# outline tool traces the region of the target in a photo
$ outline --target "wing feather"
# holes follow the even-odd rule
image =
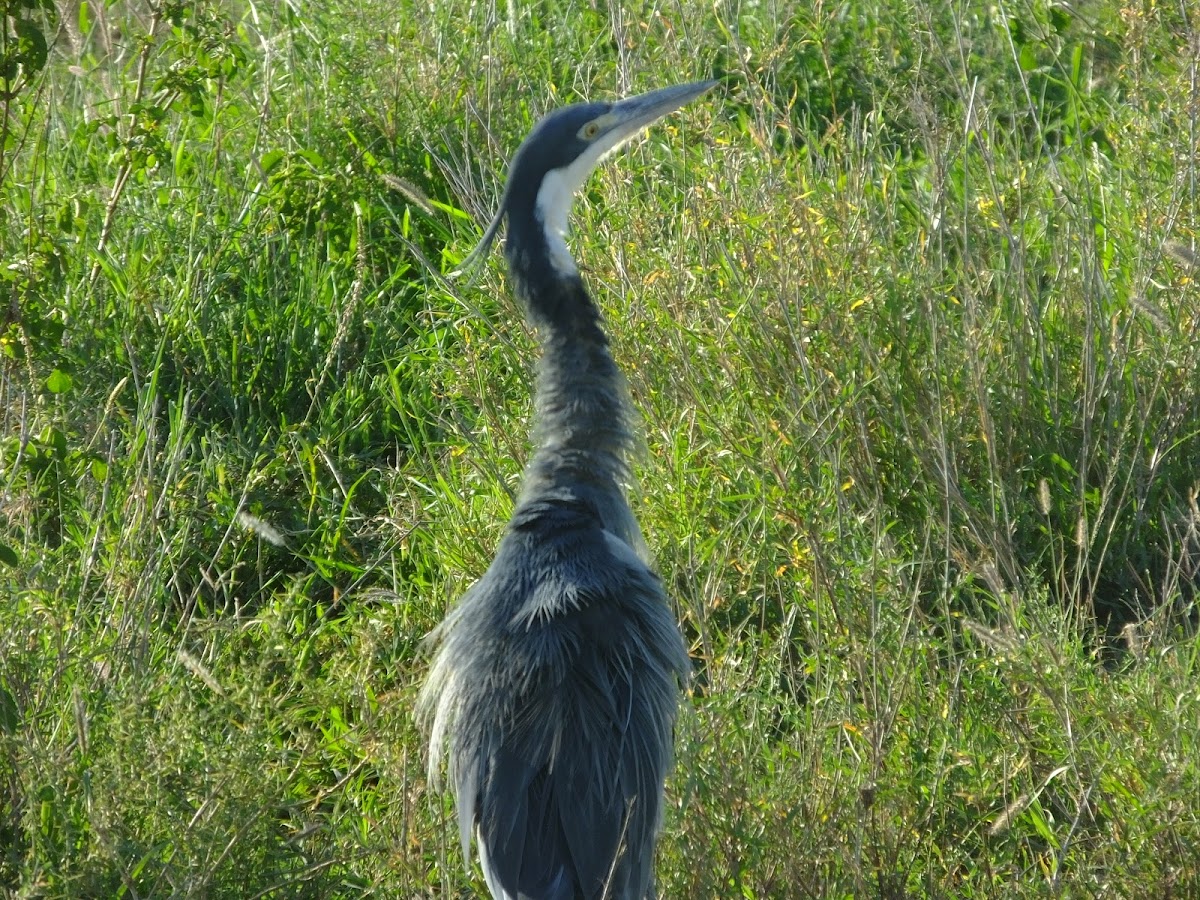
[[[649,886],[652,850],[659,823],[662,785],[671,756],[671,733],[686,656],[659,581],[629,545],[589,519],[569,530],[558,521],[543,577],[526,578],[508,623],[513,639],[503,663],[520,673],[519,688],[504,714],[492,720],[500,741],[477,759],[478,780],[463,779],[459,788],[474,796],[474,820],[488,884],[515,898],[643,898]],[[525,559],[536,558],[535,540],[518,547]]]

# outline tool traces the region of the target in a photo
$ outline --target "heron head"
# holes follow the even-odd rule
[[[555,110],[540,120],[513,157],[500,207],[479,245],[464,262],[460,272],[485,258],[504,218],[517,216],[534,221],[547,242],[550,262],[563,274],[575,274],[577,270],[564,244],[573,197],[603,159],[659,119],[710,90],[717,82],[703,81],[664,88],[614,102],[579,103]]]

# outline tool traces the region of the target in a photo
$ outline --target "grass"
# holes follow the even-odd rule
[[[483,882],[463,868],[447,798],[429,790],[412,705],[427,663],[420,641],[491,558],[526,455],[533,340],[513,309],[497,256],[474,284],[445,281],[493,210],[507,157],[539,114],[554,105],[717,75],[725,88],[656,128],[592,179],[576,214],[574,248],[602,305],[646,428],[636,507],[690,642],[696,674],[681,725],[658,869],[663,897],[1190,897],[1200,892],[1200,654],[1195,597],[1200,569],[1200,291],[1197,286],[1200,17],[1186,4],[1046,3],[673,4],[634,11],[583,4],[166,4],[6,6],[0,229],[0,597],[0,896],[30,898],[470,896]]]

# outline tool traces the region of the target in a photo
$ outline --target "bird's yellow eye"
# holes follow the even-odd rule
[[[595,138],[600,131],[600,126],[597,121],[592,121],[585,124],[580,130],[579,135],[586,140],[591,140]]]

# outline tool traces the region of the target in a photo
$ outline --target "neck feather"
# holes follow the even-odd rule
[[[588,294],[577,271],[565,272],[553,264],[541,224],[533,216],[522,225],[510,220],[506,253],[513,285],[529,319],[536,328],[542,350],[535,399],[535,452],[526,471],[522,499],[567,491],[624,496],[624,486],[630,479],[628,459],[636,445],[634,415],[625,380],[611,354],[598,309]]]

